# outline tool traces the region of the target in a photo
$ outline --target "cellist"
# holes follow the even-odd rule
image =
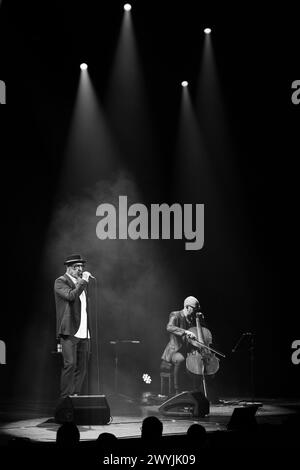
[[[176,395],[182,391],[183,375],[185,371],[185,362],[189,346],[188,339],[197,339],[194,333],[188,330],[196,325],[196,312],[200,310],[200,305],[198,300],[192,296],[188,296],[184,301],[183,309],[178,311],[172,311],[170,314],[167,326],[167,330],[170,334],[170,339],[162,355],[163,362],[161,367],[174,365],[174,387]]]

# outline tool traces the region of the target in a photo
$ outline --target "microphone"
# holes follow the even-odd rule
[[[89,277],[93,279],[96,279],[96,277],[94,277],[91,273]]]

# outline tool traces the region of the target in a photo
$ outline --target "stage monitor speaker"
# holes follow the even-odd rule
[[[55,415],[55,421],[61,424],[67,422],[74,422],[81,425],[98,425],[109,424],[111,417],[110,412],[110,408],[106,399],[105,395],[83,395],[79,396],[67,397],[60,402],[56,408]]]
[[[255,428],[257,424],[256,420],[255,415],[259,406],[260,405],[250,405],[245,407],[238,407],[234,408],[233,412],[227,425],[227,430],[236,430],[241,429],[246,430]]]
[[[177,416],[181,417],[188,416],[199,417],[203,417],[209,414],[209,403],[208,399],[204,395],[204,394],[196,390],[197,391],[186,391],[179,394],[173,397],[161,404],[159,410],[163,415],[168,416]]]

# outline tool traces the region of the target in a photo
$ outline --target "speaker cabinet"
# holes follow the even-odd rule
[[[227,425],[227,429],[230,430],[247,429],[251,429],[255,428],[257,424],[256,420],[255,415],[259,406],[260,405],[250,405],[245,407],[238,407],[234,408],[233,412]]]
[[[187,391],[179,394],[171,398],[165,402],[159,407],[159,411],[166,416],[177,416],[181,417],[188,416],[199,417],[203,417],[209,414],[209,402],[205,396],[201,392],[197,391]]]
[[[61,423],[73,421],[77,424],[86,425],[101,425],[109,423],[111,417],[110,412],[110,408],[106,399],[105,395],[80,395],[82,396],[67,397],[60,402],[56,408],[55,413],[55,420],[57,423]]]

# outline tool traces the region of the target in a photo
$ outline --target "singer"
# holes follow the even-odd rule
[[[54,290],[56,309],[56,335],[61,344],[62,348],[63,363],[61,372],[60,395],[61,399],[74,395],[79,395],[86,375],[90,342],[90,337],[88,313],[88,304],[87,287],[89,282],[89,278],[93,276],[87,271],[82,271],[86,262],[78,253],[67,257],[64,263],[66,267],[65,274],[56,279],[54,285]]]

